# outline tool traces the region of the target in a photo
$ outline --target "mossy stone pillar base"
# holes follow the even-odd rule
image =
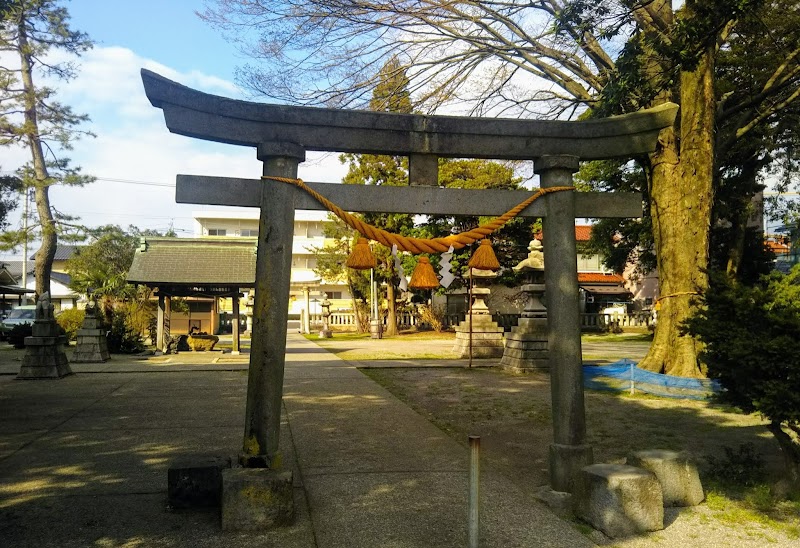
[[[292,524],[295,512],[293,497],[293,477],[291,471],[277,471],[264,468],[231,468],[222,471],[222,494],[221,523],[223,531],[263,531]]]
[[[551,483],[551,487],[554,491],[574,493],[576,488],[575,484],[578,480],[583,468],[593,463],[593,453],[592,448],[589,444],[579,445],[573,445],[551,444],[549,450],[549,464]]]

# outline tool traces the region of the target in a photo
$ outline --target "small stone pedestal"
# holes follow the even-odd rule
[[[661,485],[663,496],[663,506],[668,507],[680,507],[695,506],[701,503],[705,497],[697,468],[684,453],[665,450],[646,450],[633,453],[627,460],[627,464],[650,471],[655,475]]]
[[[77,344],[71,360],[75,363],[97,363],[106,361],[110,359],[106,335],[104,330],[100,328],[100,323],[96,316],[94,307],[87,306],[82,326],[77,333]]]
[[[661,486],[653,473],[639,468],[624,465],[596,464],[583,468],[574,493],[577,516],[612,538],[617,538],[636,535],[640,533],[660,530],[664,528],[663,520],[664,516]]]
[[[33,325],[33,335],[25,338],[25,344],[26,350],[17,379],[57,379],[72,374],[67,357],[64,351],[64,346],[67,342],[66,336],[61,335],[57,324],[51,314],[50,318],[36,319]]]
[[[276,471],[265,468],[231,468],[222,470],[222,493],[221,522],[223,531],[262,531],[291,524],[294,518],[293,480],[291,471]]]
[[[544,284],[526,284],[520,289],[528,295],[526,305],[518,324],[506,337],[505,348],[501,362],[501,366],[505,369],[517,372],[525,372],[539,370],[549,370],[548,349],[548,328],[546,310],[540,300],[545,288]]]
[[[476,358],[498,358],[503,356],[503,328],[493,321],[484,300],[490,293],[489,288],[477,287],[472,290],[473,300],[471,314],[468,313],[467,318],[455,328],[456,338],[453,350],[460,358],[470,357],[470,337],[472,341],[472,356]]]

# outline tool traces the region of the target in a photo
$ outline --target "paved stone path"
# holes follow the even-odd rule
[[[299,336],[290,333],[287,349],[282,447],[285,461],[296,472],[298,519],[294,526],[264,535],[221,534],[215,511],[170,511],[166,506],[166,470],[173,459],[235,454],[241,442],[246,386],[246,357],[218,356],[183,354],[140,361],[115,358],[109,363],[73,366],[77,374],[58,381],[16,381],[10,373],[14,365],[0,364],[0,424],[0,536],[3,546],[53,546],[122,545],[165,546],[397,547],[466,546],[467,524],[467,450],[350,365]],[[518,485],[490,469],[482,470],[482,546],[593,546],[587,538],[532,499],[533,486]]]

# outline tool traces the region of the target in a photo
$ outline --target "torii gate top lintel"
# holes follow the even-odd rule
[[[196,138],[239,145],[256,147],[264,143],[293,143],[307,151],[323,151],[406,155],[427,154],[444,157],[451,157],[529,160],[548,155],[568,155],[587,160],[629,157],[654,151],[659,131],[673,123],[679,106],[672,103],[630,114],[602,119],[576,122],[418,115],[267,104],[230,99],[201,92],[167,79],[143,68],[141,72],[146,94],[152,105],[163,110],[167,126],[172,132]]]

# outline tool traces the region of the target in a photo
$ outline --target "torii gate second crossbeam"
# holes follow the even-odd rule
[[[163,110],[169,131],[195,138],[255,147],[265,176],[295,178],[308,150],[401,155],[409,156],[409,187],[368,187],[327,184],[309,185],[345,210],[360,212],[397,212],[456,215],[500,215],[529,194],[521,191],[440,189],[436,187],[438,157],[509,159],[532,159],[542,187],[569,186],[581,160],[627,158],[654,151],[660,130],[672,125],[678,106],[670,104],[633,114],[583,122],[542,121],[429,116],[272,105],[233,100],[198,92],[142,69],[145,92],[153,105]],[[183,203],[260,207],[253,327],[242,464],[252,467],[272,467],[277,461],[284,372],[294,210],[322,208],[296,187],[271,180],[253,180],[179,175],[176,201]],[[558,192],[545,196],[522,212],[523,217],[544,217],[544,250],[549,262],[544,277],[548,296],[548,333],[554,439],[550,449],[550,477],[553,490],[571,492],[581,468],[592,463],[592,451],[586,440],[574,218],[579,217],[641,217],[641,197],[635,194]]]

